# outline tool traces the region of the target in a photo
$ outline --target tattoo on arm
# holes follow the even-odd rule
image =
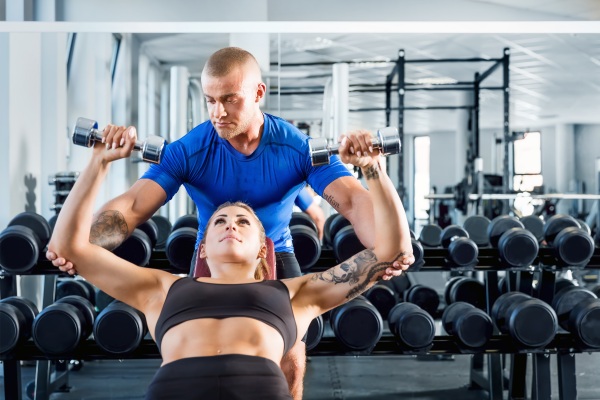
[[[90,237],[90,243],[95,244],[109,250],[113,250],[119,246],[125,239],[128,233],[128,227],[123,214],[115,210],[109,210],[101,213],[93,223],[91,228]]]
[[[364,177],[368,180],[373,179],[379,179],[379,173],[380,167],[378,163],[377,165],[367,166],[369,167],[362,169]]]
[[[350,289],[346,297],[349,300],[359,295],[366,290],[367,286],[374,281],[381,280],[381,272],[393,264],[393,262],[378,262],[377,258],[372,250],[364,250],[336,267],[323,272],[314,274],[311,279],[314,281],[321,281],[336,284],[349,284]],[[401,252],[393,259],[397,259],[405,255],[405,252]]]
[[[323,196],[323,197],[335,210],[339,212],[339,210],[340,204],[334,199],[332,195],[329,195],[324,193]]]

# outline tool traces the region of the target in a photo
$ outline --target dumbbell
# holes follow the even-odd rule
[[[442,317],[442,325],[447,333],[457,338],[464,345],[471,348],[476,348],[484,346],[492,336],[493,330],[492,320],[485,312],[469,303],[459,301],[451,304],[445,308]]]
[[[435,317],[440,303],[440,299],[436,290],[430,287],[421,284],[417,284],[410,287],[404,294],[404,301],[417,305],[432,316]]]
[[[462,277],[460,276],[451,278],[446,284],[444,294],[444,299],[447,305],[457,302],[466,302],[480,309],[484,309],[486,301],[484,284],[480,281],[474,278]]]
[[[66,278],[64,279],[59,279],[56,289],[55,297],[55,301],[68,296],[74,295],[82,297],[86,299],[95,306],[96,303],[95,288],[92,284],[84,280],[71,278]]]
[[[374,150],[377,149],[384,155],[391,154],[395,154],[399,153],[401,145],[398,130],[393,127],[387,127],[377,131],[377,137],[372,138],[372,146]],[[312,163],[313,166],[317,166],[329,164],[331,155],[335,154],[339,154],[339,144],[328,145],[327,138],[312,138],[309,141],[309,146]]]
[[[120,246],[113,250],[114,254],[138,266],[145,266],[149,263],[152,253],[152,242],[150,238],[142,229],[135,228],[132,233]]]
[[[33,323],[32,331],[32,335],[35,345],[44,353],[50,355],[59,355],[71,353],[78,347],[80,343],[88,337],[92,331],[96,314],[93,306],[89,300],[79,296],[72,295],[60,299],[43,310],[38,314]]]
[[[488,246],[489,240],[487,232],[491,221],[487,217],[479,215],[473,215],[466,218],[463,224],[463,228],[467,231],[468,237],[476,243],[478,247],[483,247]]]
[[[150,240],[151,245],[151,249],[157,248],[156,247],[158,240],[159,233],[159,229],[156,223],[153,219],[149,219],[138,225],[136,229],[140,229],[142,231],[147,235]]]
[[[467,231],[458,225],[450,225],[442,230],[440,237],[441,244],[447,251],[447,257],[451,266],[458,267],[473,267],[477,264],[478,250],[478,246],[474,241],[470,239]]]
[[[331,248],[333,239],[330,233],[330,229],[332,221],[337,218],[340,214],[335,213],[328,216],[325,221],[323,231],[323,247],[327,247]]]
[[[318,235],[317,227],[308,214],[301,212],[293,212],[289,226],[294,248],[294,251],[302,272],[308,272],[313,265],[318,261],[321,254],[321,244]]]
[[[313,349],[318,345],[322,338],[324,333],[324,320],[321,314],[312,320],[307,330],[306,337],[306,351],[309,351]]]
[[[378,311],[384,320],[386,320],[390,311],[395,305],[397,302],[396,295],[394,291],[391,287],[387,285],[382,283],[383,281],[376,284],[369,289],[364,295],[375,307]]]
[[[67,171],[65,172],[59,172],[55,174],[49,176],[48,183],[50,185],[54,185],[57,191],[70,191],[74,185],[80,174],[79,172],[73,171]]]
[[[366,351],[370,351],[377,343],[381,337],[383,332],[383,321],[381,316],[375,307],[363,296],[360,296],[332,310],[330,316],[330,323],[336,339],[348,350],[361,352]]]
[[[556,334],[558,325],[557,315],[550,305],[540,300],[523,293],[512,291],[499,296],[493,305],[491,316],[498,329],[504,334],[508,334],[523,347],[532,348],[538,348],[543,347],[550,343],[554,338]]]
[[[580,225],[575,218],[567,215],[558,214],[548,219],[544,227],[544,237],[549,246],[553,248],[554,255],[558,262],[558,266],[581,267],[587,265],[594,253],[595,247],[595,243],[592,237],[588,233],[581,229]]]
[[[9,273],[16,274],[26,273],[36,265],[42,253],[50,238],[51,232],[49,224],[44,217],[32,212],[23,212],[14,217],[0,234],[0,267]]]
[[[100,348],[109,353],[114,354],[128,354],[138,348],[147,332],[147,326],[144,314],[134,308],[122,302],[115,300],[108,305],[96,318],[93,327],[94,339]]]
[[[198,221],[196,215],[188,214],[177,219],[174,224],[170,235],[168,236],[165,247],[165,253],[171,265],[175,268],[182,271],[189,272],[191,261],[194,255],[198,232]]]
[[[103,137],[102,132],[98,132],[98,122],[85,118],[81,117],[77,119],[73,132],[72,139],[73,143],[80,146],[91,147],[93,146],[95,142],[101,142]],[[158,136],[149,136],[143,141],[136,141],[133,150],[140,151],[143,160],[148,162],[157,164],[160,163],[165,143],[164,139]]]
[[[545,223],[541,218],[535,215],[524,216],[524,217],[520,218],[520,222],[523,224],[524,228],[531,232],[537,239],[540,244],[544,239],[544,227]]]
[[[500,259],[503,265],[509,268],[529,268],[537,256],[539,248],[538,240],[533,233],[525,229],[524,225],[516,218],[506,215],[495,217],[488,228],[488,237],[491,246],[497,248]]]
[[[425,349],[431,345],[435,336],[435,326],[434,321],[430,314],[413,303],[402,302],[397,304],[392,309],[388,316],[388,325],[395,338],[397,343],[401,349],[410,350],[414,350]]]
[[[23,297],[17,296],[12,296],[4,299],[0,300],[0,355],[6,354],[15,349],[21,344],[28,340],[31,336],[32,328],[32,323],[39,312],[35,304],[31,301]]]
[[[156,225],[158,229],[158,235],[156,244],[155,248],[158,250],[165,250],[166,241],[168,237],[172,230],[172,225],[170,221],[165,217],[160,215],[156,215],[151,217],[151,219]]]
[[[593,292],[583,288],[574,286],[568,286],[558,292],[553,299],[552,306],[557,315],[559,325],[565,330],[573,334],[584,347],[589,348],[600,348],[600,302],[597,297]]]

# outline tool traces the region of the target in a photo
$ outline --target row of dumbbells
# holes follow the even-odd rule
[[[8,297],[0,301],[0,329],[2,333],[0,340],[0,356],[7,356],[30,338],[39,350],[50,357],[73,353],[92,333],[95,341],[100,348],[108,353],[117,355],[130,353],[138,347],[147,333],[147,329],[144,315],[135,309],[121,302],[113,300],[99,308],[95,305],[98,301],[105,301],[110,298],[101,292],[97,293],[94,287],[86,281],[69,279],[57,284],[56,301],[39,312],[35,304],[28,299],[18,296]],[[98,294],[104,299],[97,298]]]
[[[586,265],[594,254],[595,244],[588,226],[568,215],[555,215],[545,222],[537,216],[530,216],[519,219],[511,216],[503,215],[496,218],[492,221],[483,216],[472,216],[466,219],[463,226],[451,225],[443,229],[436,225],[430,224],[423,227],[418,240],[425,249],[440,247],[447,249],[447,260],[451,267],[472,267],[478,264],[479,249],[489,247],[496,248],[502,265],[506,268],[529,268],[538,256],[540,246],[551,248],[555,258],[552,264],[563,267],[581,267]]]
[[[79,176],[79,172],[68,171],[66,172],[59,172],[55,174],[49,176],[48,184],[55,187],[53,194],[55,197],[55,202],[50,206],[50,210],[55,211],[57,215],[62,208],[63,205],[67,197],[74,185],[76,181]],[[55,221],[56,217],[55,215],[51,220]]]

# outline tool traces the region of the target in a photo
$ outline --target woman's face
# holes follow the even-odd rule
[[[260,238],[260,231],[259,224],[255,217],[243,207],[231,206],[219,210],[210,220],[205,233],[205,242],[201,251],[206,258],[215,259],[219,259],[224,262],[252,262],[256,260],[261,250],[262,244]]]

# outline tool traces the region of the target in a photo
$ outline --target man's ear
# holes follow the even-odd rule
[[[259,102],[265,97],[266,91],[266,85],[262,82],[261,81],[258,85],[256,93],[256,97],[255,101],[258,102]]]
[[[204,244],[200,244],[200,246],[199,257],[204,259],[208,256],[206,256],[205,246]]]

